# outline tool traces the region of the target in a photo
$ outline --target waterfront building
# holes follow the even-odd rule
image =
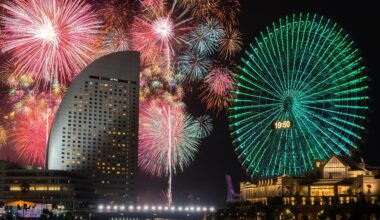
[[[378,178],[378,169],[366,165],[363,161],[359,162],[333,155],[328,161],[315,160],[315,169],[308,173],[303,177],[299,177],[289,176],[285,174],[277,177],[261,179],[254,182],[242,182],[240,185],[241,200],[256,202],[260,202],[267,204],[272,198],[281,198],[284,204],[317,204],[319,205],[330,204],[335,201],[341,204],[355,202],[361,197],[373,204],[377,201],[380,195],[380,178]]]
[[[94,192],[91,181],[87,178],[85,176],[66,171],[46,170],[34,167],[21,165],[15,163],[4,161],[0,161],[0,203],[4,206],[22,206],[25,204],[29,206],[43,205],[46,209],[56,208],[59,206],[70,210],[85,209],[94,204]]]
[[[71,84],[61,103],[54,120],[48,142],[47,159],[46,167],[50,170],[59,170],[76,172],[89,177],[94,185],[96,195],[101,203],[128,203],[132,204],[136,202],[135,187],[135,176],[137,164],[138,126],[139,71],[140,63],[138,52],[118,52],[103,57],[93,62],[84,69]]]

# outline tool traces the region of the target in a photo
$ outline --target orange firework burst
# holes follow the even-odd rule
[[[105,22],[104,28],[105,26],[106,31],[108,31],[112,29],[117,28],[123,27],[125,23],[129,18],[132,11],[128,5],[128,1],[122,0],[123,1],[117,0],[112,0],[108,1],[99,3],[97,1],[96,6],[100,8],[99,13],[102,17]]]
[[[2,146],[5,145],[7,138],[7,133],[3,126],[0,125],[0,150]]]
[[[233,56],[237,53],[241,51],[242,47],[242,35],[238,29],[227,27],[229,28],[224,29],[222,36],[220,39],[220,43],[219,47],[220,53],[224,59],[227,59]]]
[[[217,18],[221,24],[222,24],[226,27],[230,28],[233,26],[238,24],[238,20],[237,15],[240,11],[240,2],[237,0],[216,0],[216,5],[215,3],[213,13],[215,17],[216,18]]]
[[[198,19],[208,18],[209,16],[213,14],[213,10],[215,10],[216,4],[217,4],[215,0],[181,0],[180,3],[181,6],[188,9],[191,9],[192,13],[193,16]]]

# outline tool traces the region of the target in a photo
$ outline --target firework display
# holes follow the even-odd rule
[[[350,151],[357,148],[356,142],[362,137],[358,134],[364,129],[363,124],[368,106],[366,93],[368,86],[364,67],[358,50],[343,29],[331,20],[314,14],[300,14],[287,17],[269,27],[252,43],[245,56],[240,67],[240,75],[234,75],[236,88],[233,100],[234,106],[230,107],[231,113],[229,117],[235,150],[248,175],[252,177],[282,175],[282,174],[301,175],[314,167],[313,162],[317,159],[327,160],[332,154],[341,155],[350,155]]]
[[[27,115],[22,115],[17,117],[15,124],[15,129],[12,135],[12,141],[14,141],[14,145],[15,149],[18,153],[18,157],[27,164],[41,167],[45,167],[45,161],[46,147],[48,134],[50,130],[53,118],[53,110],[47,108],[45,111],[38,112]]]
[[[183,112],[183,106],[179,103],[173,103],[168,102],[153,104],[149,103],[149,107],[142,109],[139,127],[139,164],[143,169],[152,174],[159,176],[163,174],[168,175],[170,168],[175,174],[177,170],[182,170],[186,166],[194,159],[194,155],[197,151],[197,147],[200,141],[196,134],[201,131],[195,125],[196,121],[189,115]]]
[[[229,104],[226,100],[232,96],[228,91],[232,88],[231,71],[235,66],[230,61],[241,49],[241,36],[238,30],[237,14],[240,10],[239,1],[225,1],[149,0],[135,1],[113,0],[103,2],[91,0],[33,0],[29,1],[16,0],[12,1],[1,1],[0,6],[1,60],[8,60],[0,64],[0,78],[2,84],[8,91],[2,104],[8,106],[2,110],[0,144],[3,148],[12,147],[19,155],[19,162],[43,167],[46,144],[52,120],[66,89],[81,70],[96,58],[116,51],[131,50],[139,51],[142,59],[140,79],[140,111],[139,166],[149,174],[167,176],[182,171],[194,158],[202,140],[212,133],[212,118],[206,115],[193,116],[188,113],[182,98],[195,87],[209,92],[199,98],[212,105],[209,109],[225,110]],[[215,80],[226,85],[215,85],[211,80]],[[148,123],[159,118],[158,123]],[[155,129],[163,132],[154,134]],[[155,157],[155,163],[148,162]]]
[[[95,54],[95,44],[101,23],[92,10],[90,5],[80,0],[63,1],[57,0],[48,1],[44,0],[38,0],[26,1],[18,0],[20,1],[8,2],[0,5],[6,10],[1,22],[3,27],[3,43],[2,52],[11,54],[12,61],[15,61],[16,69],[15,74],[20,75],[26,72],[32,75],[34,79],[45,83],[54,82],[60,82],[65,83],[71,81],[76,74],[87,64],[92,61]]]
[[[217,112],[223,109],[228,107],[229,102],[228,100],[232,98],[233,93],[231,92],[234,88],[233,83],[232,71],[225,67],[223,68],[216,68],[211,70],[210,74],[206,77],[204,87],[203,85],[203,90],[200,95],[202,101],[206,103],[208,109],[212,109]]]

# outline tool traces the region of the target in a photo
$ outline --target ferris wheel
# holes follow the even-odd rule
[[[368,108],[368,82],[363,61],[353,41],[338,24],[327,18],[314,14],[300,14],[287,17],[270,26],[255,39],[246,51],[239,68],[239,74],[234,75],[236,82],[236,88],[229,114],[231,133],[238,158],[248,175],[252,177],[264,177],[285,174],[298,176],[303,174],[314,167],[314,161],[318,159],[327,159],[334,154],[339,155],[350,155],[351,150],[358,148],[357,143],[361,138],[360,131],[364,129],[363,124]]]

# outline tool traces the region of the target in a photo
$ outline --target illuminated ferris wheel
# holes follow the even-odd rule
[[[357,142],[361,138],[360,131],[364,129],[363,124],[368,107],[367,103],[368,99],[366,93],[368,86],[362,59],[354,43],[341,27],[331,20],[315,14],[300,14],[287,17],[269,27],[257,37],[247,50],[239,68],[240,73],[235,75],[236,83],[235,97],[232,101],[233,105],[230,109],[230,126],[236,153],[247,173],[252,177],[261,177],[285,174],[294,175],[302,175],[305,171],[312,170],[315,159],[328,159],[332,154],[343,155],[349,155],[352,149],[358,149]]]

